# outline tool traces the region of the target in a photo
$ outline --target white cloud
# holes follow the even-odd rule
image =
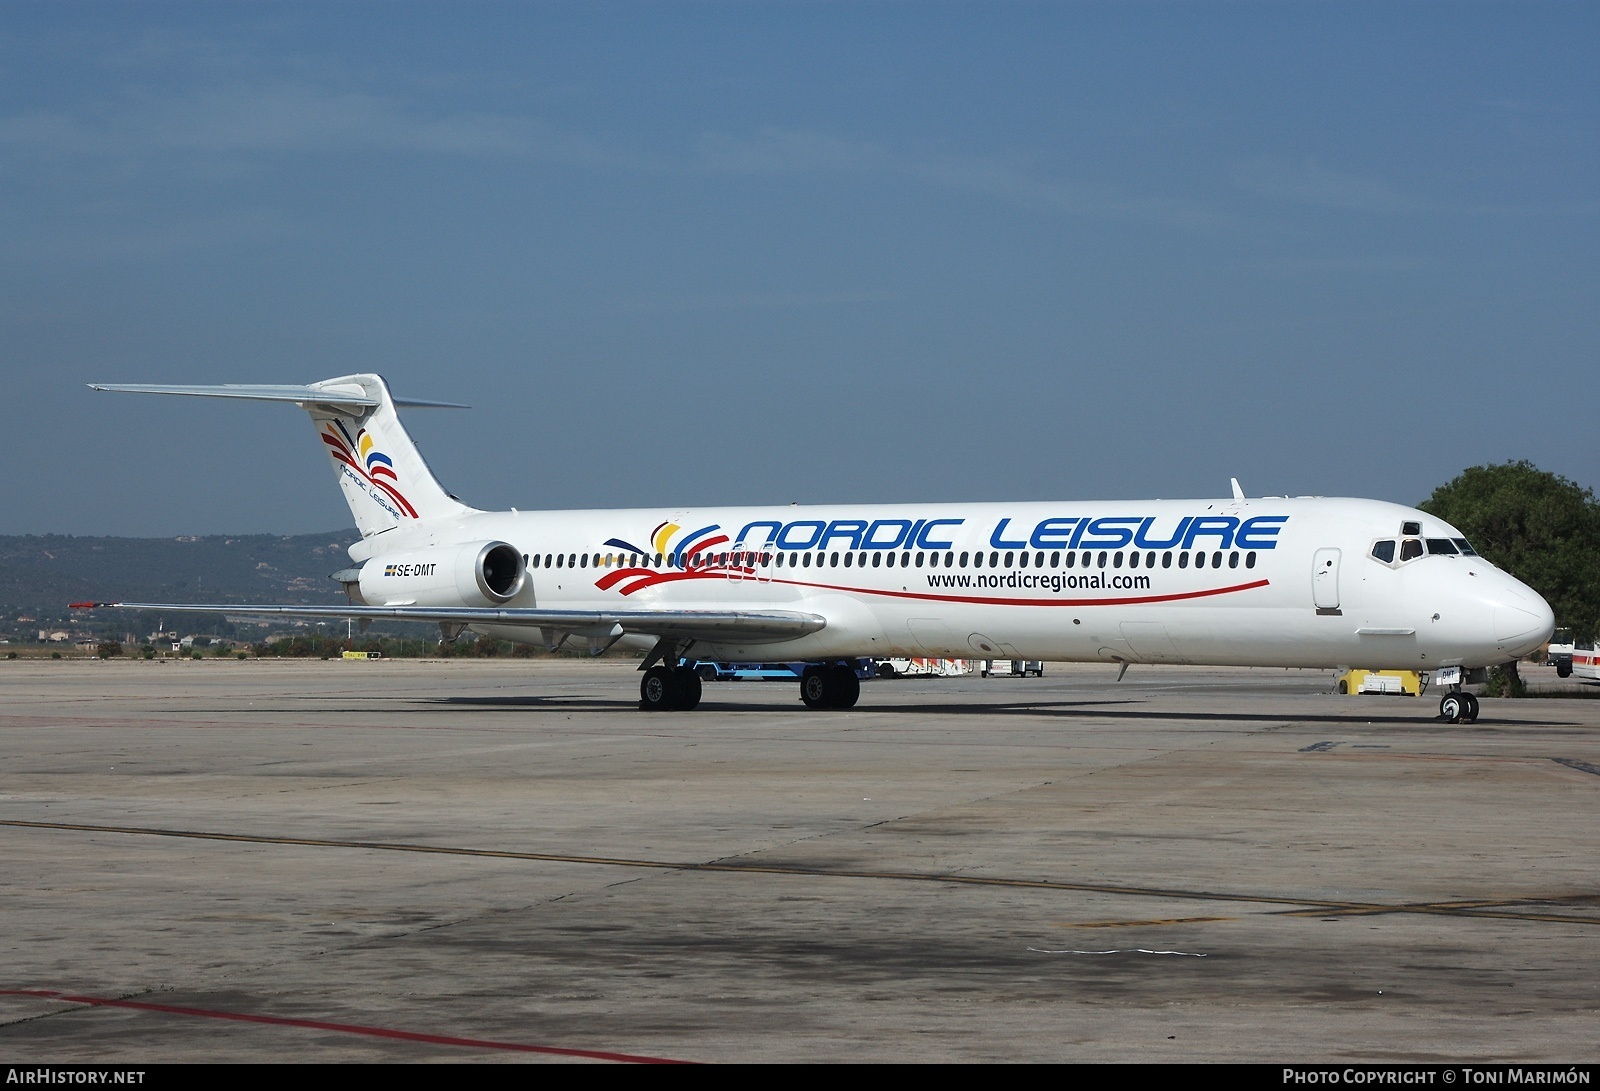
[[[224,86],[170,98],[135,92],[116,105],[97,109],[88,117],[58,112],[38,112],[0,117],[0,147],[44,157],[98,156],[124,158],[173,153],[264,154],[358,149],[410,151],[446,155],[509,156],[581,165],[607,165],[624,158],[580,137],[560,133],[537,120],[480,113],[418,115],[391,98],[355,92],[332,92],[302,84]]]
[[[1263,156],[1238,164],[1231,175],[1237,187],[1262,196],[1288,201],[1367,212],[1390,213],[1413,210],[1417,203],[1402,196],[1387,183],[1374,179],[1329,170],[1311,158],[1292,160],[1283,157]]]
[[[910,156],[873,142],[845,139],[820,133],[768,128],[747,139],[718,134],[705,136],[700,143],[699,169],[714,173],[779,174],[821,173],[906,179],[933,188],[985,196],[1019,206],[1077,215],[1134,218],[1207,232],[1225,226],[1226,216],[1197,202],[1155,197],[1132,198],[1097,192],[1089,187],[1042,177],[1012,162],[994,158]]]

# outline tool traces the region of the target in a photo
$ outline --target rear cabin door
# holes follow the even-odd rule
[[[1340,608],[1339,575],[1340,549],[1328,547],[1317,550],[1314,556],[1312,582],[1314,606],[1319,611],[1336,611]]]

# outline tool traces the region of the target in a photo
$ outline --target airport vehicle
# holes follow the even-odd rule
[[[1044,661],[998,659],[981,661],[980,675],[986,678],[991,676],[1042,677],[1044,670]]]
[[[1558,677],[1565,678],[1570,676],[1573,672],[1576,648],[1570,628],[1562,627],[1555,630],[1546,651],[1546,664],[1556,668]]]
[[[696,660],[683,662],[698,675],[703,682],[720,681],[793,681],[801,678],[810,664],[803,662],[732,663]],[[866,680],[876,677],[870,660],[858,659],[847,663],[859,679]]]
[[[972,668],[968,660],[960,658],[908,657],[892,657],[875,660],[874,665],[876,676],[880,678],[915,677],[948,677],[968,675],[972,673]]]
[[[800,697],[814,709],[851,707],[859,697],[859,679],[847,663],[859,657],[919,656],[1121,663],[1174,663],[1423,670],[1504,663],[1539,648],[1553,631],[1553,612],[1535,591],[1478,557],[1458,530],[1423,512],[1384,501],[1313,497],[1246,498],[1235,481],[1232,498],[1164,501],[862,505],[483,512],[467,505],[440,486],[400,422],[396,407],[449,404],[394,399],[382,377],[359,373],[301,386],[99,385],[95,389],[293,403],[308,411],[363,538],[349,549],[353,565],[333,574],[349,595],[345,606],[95,603],[77,605],[254,615],[433,621],[450,640],[469,626],[487,636],[554,647],[580,639],[596,654],[620,642],[642,650],[641,708],[651,710],[693,709],[700,699],[701,680],[681,659],[744,662],[804,661]],[[1476,704],[1446,695],[1440,713],[1453,720],[1470,719]]]
[[[1558,664],[1557,671],[1559,677],[1575,677],[1585,679],[1600,680],[1600,655],[1593,640],[1571,642],[1566,656],[1565,668]]]
[[[1389,670],[1379,671],[1352,669],[1341,674],[1337,682],[1337,691],[1342,694],[1369,695],[1373,694],[1388,695],[1420,696],[1428,681],[1421,672]]]

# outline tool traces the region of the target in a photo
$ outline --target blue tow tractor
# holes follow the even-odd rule
[[[826,663],[786,662],[774,663],[730,663],[696,660],[683,660],[703,682],[730,681],[801,681],[801,694],[803,702],[814,708],[845,708],[853,706],[858,698],[860,680],[876,678],[875,665],[869,657]]]

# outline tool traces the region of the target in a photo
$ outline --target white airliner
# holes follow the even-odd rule
[[[810,708],[849,708],[860,692],[847,658],[895,656],[1301,667],[1438,670],[1502,664],[1536,649],[1553,633],[1553,612],[1537,592],[1478,557],[1461,532],[1426,513],[1387,502],[1339,498],[1244,498],[1206,500],[484,512],[442,489],[398,419],[396,408],[448,404],[393,399],[381,377],[363,373],[301,386],[96,385],[93,389],[291,402],[310,412],[363,539],[349,548],[354,566],[334,574],[349,594],[349,606],[99,603],[126,608],[437,622],[449,640],[468,627],[484,635],[554,648],[576,638],[597,654],[620,641],[642,650],[641,708],[691,710],[700,700],[700,680],[680,659],[809,662],[799,687]],[[1471,694],[1451,692],[1441,702],[1441,715],[1454,722],[1476,718]]]

